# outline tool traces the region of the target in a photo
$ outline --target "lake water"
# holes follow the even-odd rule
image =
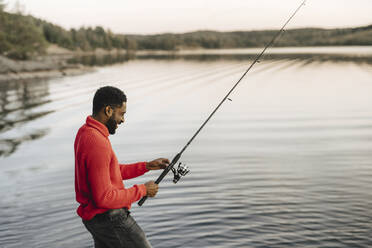
[[[157,197],[149,200],[141,208],[133,203],[132,214],[146,232],[153,247],[372,247],[372,64],[365,60],[353,59],[338,60],[308,55],[301,53],[274,59],[267,59],[256,65],[224,104],[180,159],[190,167],[191,172],[174,185],[170,173],[161,184]],[[111,140],[119,161],[128,163],[162,157],[172,158],[183,147],[220,100],[239,78],[252,61],[250,57],[226,58],[222,55],[217,57],[162,59],[151,58],[132,60],[122,64],[98,68],[96,72],[78,76],[54,79],[4,83],[0,85],[0,247],[92,247],[92,239],[75,213],[73,144],[76,132],[90,113],[93,94],[98,87],[109,84],[122,88],[128,96],[127,122],[119,128]],[[145,176],[124,182],[128,186],[156,179],[160,172],[149,172]]]

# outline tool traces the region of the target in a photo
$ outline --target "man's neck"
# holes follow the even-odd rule
[[[96,114],[92,114],[91,117],[97,121],[98,121],[103,124],[106,125],[106,123],[104,119],[98,114],[94,115]]]

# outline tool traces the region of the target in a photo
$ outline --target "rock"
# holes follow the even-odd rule
[[[3,56],[0,56],[0,82],[14,80],[28,79],[37,78],[44,78],[57,77],[69,75],[76,75],[95,70],[93,68],[89,68],[78,64],[68,64],[62,57],[54,56],[46,56],[37,58],[33,60],[23,61],[18,61],[12,60]]]

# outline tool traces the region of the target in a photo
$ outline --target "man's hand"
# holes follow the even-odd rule
[[[146,166],[147,170],[157,170],[166,168],[169,164],[169,160],[165,158],[160,158],[155,160],[154,160],[150,162],[147,162]]]
[[[158,186],[154,181],[150,181],[146,183],[145,183],[147,194],[147,196],[152,197],[153,197],[157,194],[158,190]]]

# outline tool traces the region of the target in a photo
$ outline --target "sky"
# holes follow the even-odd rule
[[[78,28],[82,26],[102,26],[116,33],[135,34],[152,34],[168,32],[179,33],[200,30],[230,31],[243,30],[277,29],[281,26],[295,9],[301,4],[303,0],[104,0],[18,0],[23,5],[26,14],[30,14],[66,28]],[[307,0],[306,4],[287,28],[312,27],[332,28],[339,27],[352,27],[372,24],[372,0]],[[8,10],[12,9],[17,0],[4,0],[8,5]]]

